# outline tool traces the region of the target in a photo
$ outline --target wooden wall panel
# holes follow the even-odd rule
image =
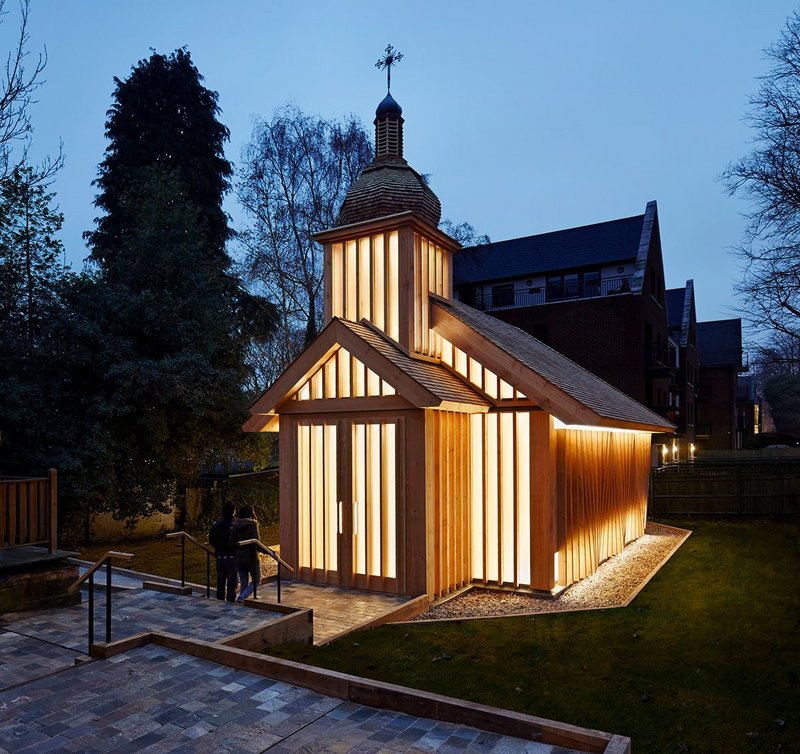
[[[429,560],[430,570],[430,595],[442,596],[471,582],[470,511],[470,464],[469,459],[470,415],[430,410],[426,412],[427,478],[426,487],[427,507],[431,511]]]
[[[650,436],[645,433],[626,433],[564,429],[557,432],[559,527],[559,557],[563,561],[559,582],[565,586],[591,575],[603,561],[622,551],[625,545],[643,534],[646,519],[650,450]]]

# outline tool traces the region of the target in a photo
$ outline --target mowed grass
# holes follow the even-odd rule
[[[675,523],[695,532],[628,608],[530,617],[478,620],[444,624],[387,626],[354,634],[323,648],[289,645],[269,650],[273,654],[311,664],[630,736],[636,754],[768,752],[800,752],[800,527],[795,524],[760,522],[732,523],[693,521]]]
[[[144,573],[175,579],[181,579],[181,551],[180,538],[168,539],[164,536],[155,538],[134,539],[121,543],[96,543],[79,548],[80,557],[85,560],[94,562],[110,550],[132,553],[136,556],[130,562],[114,561],[114,565]],[[187,541],[185,555],[185,577],[188,582],[205,585],[206,581],[206,556],[204,551]],[[271,545],[279,543],[278,524],[260,527],[260,540],[265,544]],[[203,543],[207,543],[207,532],[192,532],[193,537]],[[215,584],[215,564],[212,556],[210,566],[212,588]]]

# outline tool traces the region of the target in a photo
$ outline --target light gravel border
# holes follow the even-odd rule
[[[631,543],[620,553],[602,563],[594,574],[572,585],[556,597],[540,596],[527,592],[478,586],[471,586],[435,602],[423,613],[414,618],[412,622],[441,622],[568,612],[626,607],[688,538],[692,531],[649,521],[643,536]]]

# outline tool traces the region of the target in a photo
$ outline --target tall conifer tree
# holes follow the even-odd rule
[[[113,104],[109,111],[105,131],[110,141],[95,184],[101,189],[95,204],[104,211],[89,238],[98,272],[96,316],[112,349],[106,349],[105,388],[109,413],[101,419],[115,441],[116,503],[123,514],[135,515],[166,498],[168,489],[188,483],[203,464],[212,462],[217,452],[237,440],[246,402],[242,394],[244,354],[247,333],[240,314],[251,302],[230,272],[231,261],[224,246],[230,230],[221,204],[232,168],[222,153],[228,131],[218,120],[217,94],[206,89],[187,51],[179,50],[167,56],[155,53],[135,66],[127,80],[116,79]]]

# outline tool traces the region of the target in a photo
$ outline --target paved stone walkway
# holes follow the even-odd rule
[[[269,621],[281,618],[283,614],[205,598],[165,593],[151,590],[136,589],[112,594],[112,640],[119,639],[148,630],[160,630],[187,637],[209,641],[218,641]],[[14,633],[43,640],[69,649],[87,652],[88,604],[84,594],[84,602],[73,607],[40,611],[35,615],[9,624],[5,627]],[[105,598],[95,591],[94,620],[95,640],[105,641]]]
[[[151,644],[110,659],[89,662],[0,693],[0,752],[111,752],[214,752],[349,752],[353,754],[376,752],[478,752],[498,754],[569,754],[568,750],[478,731],[468,727],[420,719],[408,715],[376,710],[205,661]]]
[[[281,600],[283,604],[295,607],[311,608],[313,612],[314,644],[319,645],[327,643],[346,632],[353,631],[370,622],[388,610],[399,607],[408,601],[407,597],[350,589],[309,584],[291,581],[285,581],[281,587]],[[275,582],[259,585],[258,592],[258,601],[275,602],[277,598],[277,590]]]
[[[37,678],[63,668],[72,666],[76,658],[81,657],[81,653],[9,631],[0,629],[0,690]]]

